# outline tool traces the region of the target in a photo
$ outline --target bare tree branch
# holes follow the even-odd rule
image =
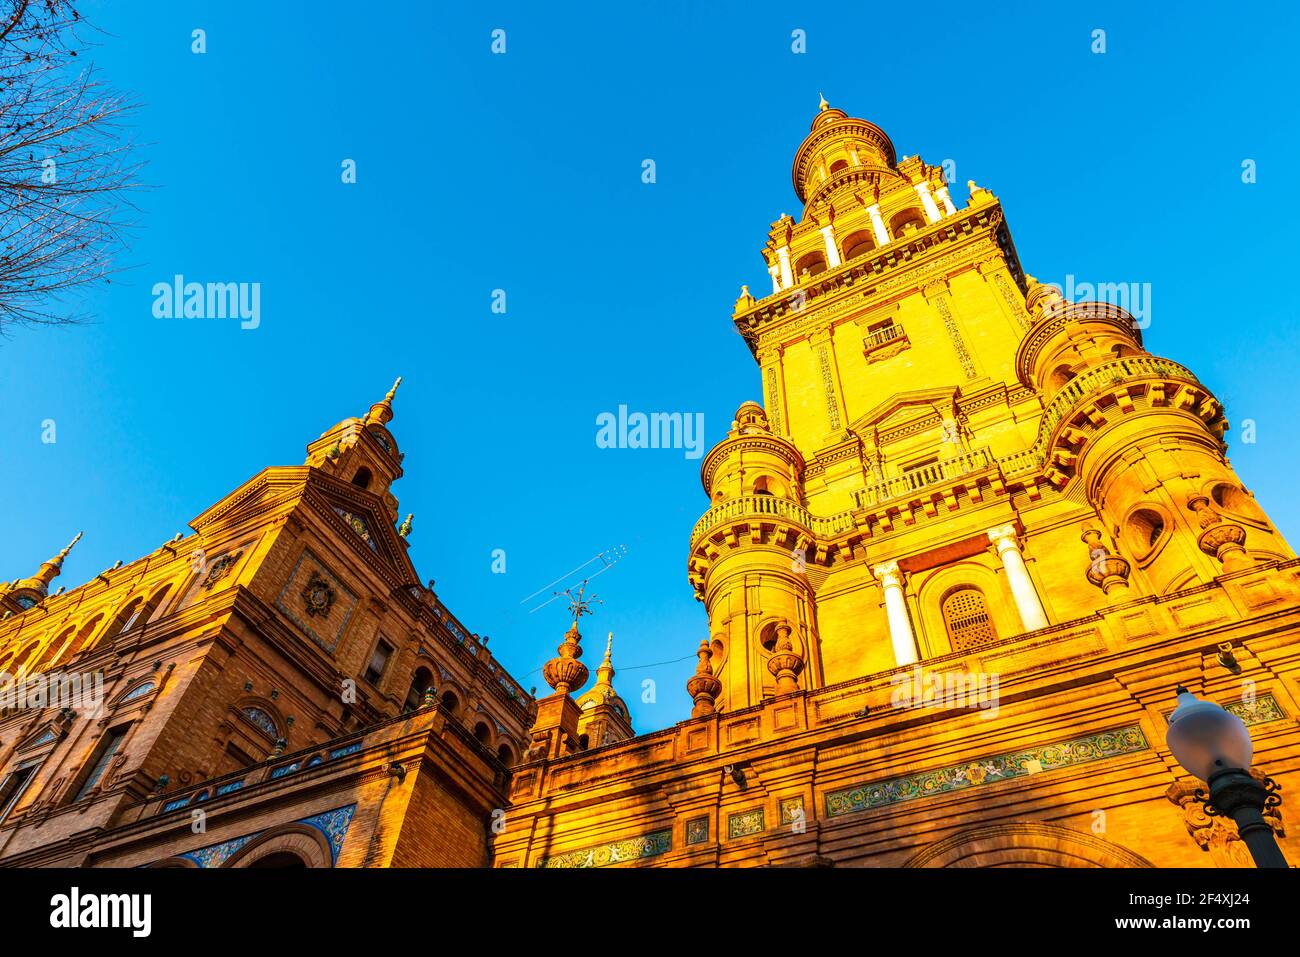
[[[92,285],[109,280],[130,224],[122,217],[132,207],[125,194],[136,185],[140,163],[133,159],[134,145],[123,125],[134,106],[101,84],[93,66],[80,64],[89,45],[83,37],[93,29],[81,19],[71,0],[0,0],[0,336],[17,324],[65,324],[86,318],[75,302]]]

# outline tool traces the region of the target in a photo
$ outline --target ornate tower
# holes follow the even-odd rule
[[[914,157],[897,158],[889,137],[878,127],[823,102],[795,156],[792,177],[803,215],[776,220],[763,251],[773,290],[760,300],[744,289],[732,317],[758,363],[764,403],[743,403],[727,436],[704,459],[701,478],[711,506],[691,532],[688,577],[709,615],[708,667],[720,685],[713,704],[720,712],[981,646],[1091,614],[1102,605],[1169,592],[1293,553],[1232,470],[1225,456],[1223,409],[1187,368],[1145,352],[1140,330],[1127,311],[1104,303],[1073,303],[1024,275],[997,197],[971,182],[967,206],[956,208],[942,170]]]
[[[581,713],[578,725],[579,741],[586,740],[587,747],[596,747],[625,740],[634,736],[627,707],[614,688],[613,683],[615,672],[612,662],[613,633],[609,632],[603,661],[596,671],[597,679],[593,687],[576,700]]]

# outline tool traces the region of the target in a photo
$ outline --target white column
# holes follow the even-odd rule
[[[820,231],[824,241],[827,259],[828,269],[832,269],[838,266],[842,263],[835,238],[833,228],[830,224],[821,228]]]
[[[773,293],[782,291],[779,277],[779,268],[777,264],[770,265],[768,270],[772,280],[773,288]]]
[[[924,182],[915,185],[914,188],[920,199],[928,220],[931,223],[939,221],[942,217],[933,197],[930,192],[928,183]]]
[[[956,212],[956,208],[950,196],[948,188],[946,185],[936,191],[935,195],[941,203],[943,207],[945,216],[951,215]]]
[[[789,254],[789,250],[787,246],[781,246],[777,250],[781,283],[781,289],[789,289],[794,284]]]
[[[903,665],[914,663],[918,660],[915,638],[913,634],[904,596],[901,571],[897,562],[890,562],[874,567],[873,574],[882,584],[890,633],[896,664]]]
[[[866,209],[871,219],[873,229],[878,246],[882,247],[890,243],[891,239],[885,227],[878,204],[874,204]]]
[[[1049,623],[1028,572],[1018,544],[1014,526],[1010,524],[988,530],[988,538],[995,546],[1006,571],[1009,585],[1025,630],[1032,631],[1046,627]]]

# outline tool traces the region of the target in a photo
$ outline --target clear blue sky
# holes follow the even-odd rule
[[[1151,350],[1191,366],[1228,406],[1235,467],[1293,543],[1300,532],[1300,508],[1291,493],[1300,470],[1300,426],[1291,394],[1300,339],[1293,291],[1296,136],[1295,7],[1141,12],[1128,4],[1027,5],[998,14],[981,5],[830,4],[794,13],[788,4],[663,2],[574,10],[559,4],[484,4],[472,12],[430,3],[86,3],[83,12],[111,34],[95,58],[106,79],[143,102],[135,123],[149,164],[129,272],[93,298],[96,325],[17,332],[0,346],[4,401],[1,492],[10,514],[0,546],[0,577],[26,575],[82,528],[86,533],[60,580],[69,587],[151,550],[264,465],[302,463],[305,445],[342,417],[360,414],[403,374],[393,428],[407,456],[395,494],[416,517],[411,554],[422,575],[528,688],[568,624],[559,602],[531,615],[521,599],[608,547],[625,543],[627,556],[591,586],[605,602],[583,628],[593,669],[608,629],[615,630],[619,686],[643,732],[687,716],[690,661],[633,671],[629,667],[691,656],[708,624],[685,579],[687,535],[705,505],[696,462],[673,450],[598,450],[595,415],[618,409],[703,412],[711,447],[743,400],[760,398],[756,367],[728,319],[741,282],[771,289],[759,252],[771,220],[798,211],[789,166],[823,91],[833,105],[882,125],[901,153],[956,161],[959,205],[970,177],[1001,196],[1025,269],[1041,278],[1152,284]],[[191,280],[261,282],[261,326],[153,318],[151,286],[179,272]],[[1238,445],[1243,418],[1257,421],[1257,445]],[[507,30],[507,54],[491,55],[490,31]],[[640,680],[657,680],[657,704],[641,703]],[[357,185],[339,182],[344,158],[357,160]],[[207,54],[190,53],[192,29],[207,30]],[[41,420],[57,420],[57,444],[41,444]],[[492,549],[506,549],[507,574],[491,574]],[[1244,158],[1257,160],[1258,183],[1240,182]],[[791,30],[806,30],[807,53],[791,53]],[[656,160],[657,184],[640,182],[644,158]],[[507,290],[507,314],[490,311],[495,288]],[[1107,53],[1091,53],[1093,29],[1106,30]]]

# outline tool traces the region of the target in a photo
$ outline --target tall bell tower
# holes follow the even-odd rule
[[[726,437],[704,459],[701,478],[711,505],[691,532],[688,576],[710,619],[694,693],[698,710],[738,710],[772,698],[954,654],[1093,614],[1099,606],[1177,590],[1271,559],[1295,556],[1226,460],[1224,410],[1191,370],[1146,352],[1137,322],[1116,304],[1068,301],[1024,274],[997,196],[970,181],[968,203],[958,209],[941,168],[897,153],[885,131],[823,100],[793,163],[792,180],[803,214],[776,219],[763,251],[772,291],[761,299],[743,289],[732,318],[758,364],[763,402],[742,404]]]

